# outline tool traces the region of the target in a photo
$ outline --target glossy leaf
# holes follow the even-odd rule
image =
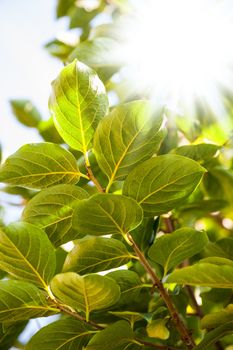
[[[117,302],[120,296],[120,289],[118,285],[111,279],[106,277],[95,274],[91,274],[83,276],[77,274],[72,272],[66,272],[68,273],[59,274],[55,276],[51,282],[51,287],[52,291],[56,297],[66,304],[74,308],[74,309],[84,311],[86,314],[86,318],[88,321],[90,312],[94,310],[99,310],[107,308],[111,306]]]
[[[213,330],[206,334],[204,338],[194,349],[197,350],[209,350],[211,345],[215,344],[218,340],[229,334],[230,335],[232,335],[233,329],[233,322],[229,322]]]
[[[226,265],[216,265],[208,263],[199,263],[192,266],[183,268],[179,270],[176,270],[170,274],[166,281],[166,282],[171,283],[184,284],[198,286],[206,286],[214,288],[233,288],[233,267]]]
[[[125,181],[123,189],[123,194],[130,197],[134,198],[142,207],[146,216],[150,216],[159,215],[167,212],[181,204],[195,189],[199,183],[205,171],[206,170],[196,162],[183,156],[169,154],[150,159],[139,165],[130,173]]]
[[[123,243],[115,239],[111,238],[97,237],[87,236],[82,239],[75,241],[75,246],[70,253],[68,253],[67,257],[64,264],[63,271],[73,271],[81,275],[93,272],[97,272],[107,270],[121,266],[129,262],[131,258],[130,254]]]
[[[84,234],[89,235],[97,235],[120,234],[125,235],[139,225],[142,220],[142,210],[138,204],[132,199],[121,195],[105,194],[96,194],[91,197],[78,203],[73,216],[73,227]]]
[[[97,333],[90,341],[85,349],[88,350],[110,350],[108,349],[115,350],[134,350],[141,349],[141,346],[135,344],[133,331],[130,325],[127,321],[119,321],[109,326],[102,331]]]
[[[82,63],[75,60],[74,62],[66,66],[61,72],[52,85],[52,93],[50,97],[50,109],[53,115],[55,125],[59,133],[68,145],[75,149],[81,151],[84,155],[90,149],[93,136],[96,127],[101,118],[103,118],[107,111],[108,105],[107,97],[103,83],[99,79],[95,72]]]
[[[42,191],[32,198],[26,206],[22,215],[24,221],[37,225],[45,230],[49,238],[55,247],[74,239],[78,237],[79,233],[72,228],[72,217],[74,209],[78,202],[83,199],[88,198],[88,195],[86,191],[79,187],[72,185],[61,184]]]
[[[205,329],[212,329],[221,326],[221,325],[229,322],[233,322],[233,304],[230,304],[224,309],[220,311],[211,313],[204,316],[201,321],[201,327]]]
[[[35,143],[31,144],[25,145],[7,159],[0,169],[0,182],[3,182],[12,185],[20,186],[28,188],[43,189],[60,183],[73,184],[78,182],[80,177],[80,173],[73,155],[69,152],[58,145],[50,143]]]
[[[16,278],[22,279],[36,284],[40,287],[46,288],[55,271],[56,265],[55,251],[52,245],[44,231],[37,227],[28,223],[19,222],[10,225],[0,231],[0,268]]]
[[[0,324],[0,349],[3,350],[7,350],[11,349],[14,344],[15,344],[16,340],[20,334],[24,329],[27,323],[27,321],[19,321],[21,322],[8,323],[4,323]]]
[[[134,101],[123,105],[119,106],[100,122],[94,137],[94,149],[97,160],[102,171],[108,176],[109,182],[107,189],[108,190],[114,181],[119,181],[124,179],[135,166],[150,158],[157,152],[164,135],[164,131],[162,128],[163,117],[161,108],[156,112],[148,101]]]
[[[178,265],[186,259],[191,257],[201,251],[205,246],[208,242],[208,238],[205,232],[199,232],[189,227],[179,229],[170,234],[164,235],[156,239],[155,243],[150,248],[148,253],[150,258],[157,263],[163,266],[164,270],[164,275],[166,275],[168,271]]]
[[[41,120],[41,116],[39,112],[35,106],[28,100],[11,100],[10,102],[12,110],[17,119],[24,125],[30,127],[37,127],[38,124]]]
[[[44,293],[40,291],[37,287],[29,283],[25,282],[9,280],[0,281],[0,322],[15,322],[32,318],[48,316],[59,311],[55,306],[48,304]]]
[[[52,323],[42,328],[34,335],[26,346],[26,350],[33,350],[37,349],[50,350],[73,350],[82,349],[87,343],[91,335],[96,332],[92,330],[88,326],[81,322],[73,319],[63,319]]]

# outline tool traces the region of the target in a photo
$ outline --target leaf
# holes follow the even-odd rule
[[[77,320],[71,319],[63,319],[52,323],[42,328],[31,338],[29,342],[26,346],[26,350],[33,350],[37,349],[50,350],[73,350],[82,349],[86,345],[92,334],[96,332],[91,330],[87,325]]]
[[[218,150],[222,147],[214,144],[206,144],[202,143],[204,144],[188,145],[182,146],[173,150],[172,153],[173,153],[190,158],[196,161],[200,161],[212,159],[215,155]]]
[[[98,193],[85,200],[79,202],[74,212],[73,219],[73,227],[84,234],[89,235],[97,235],[120,234],[124,236],[139,225],[142,220],[142,210],[138,204],[133,199],[120,195]]]
[[[216,265],[227,265],[233,267],[233,261],[229,259],[220,257],[217,256],[217,257],[212,256],[210,257],[199,260],[200,263],[210,263]]]
[[[108,277],[114,280],[120,286],[121,294],[120,298],[117,303],[117,308],[122,307],[128,305],[132,305],[137,297],[138,297],[143,286],[141,281],[139,277],[134,271],[126,270],[117,270],[119,271],[114,271],[107,274],[107,278]]]
[[[44,317],[59,312],[59,310],[54,306],[47,303],[44,293],[35,286],[27,282],[16,281],[12,280],[5,280],[0,282],[0,322],[15,322],[23,320],[27,320],[31,318]]]
[[[229,322],[233,322],[233,304],[230,304],[224,309],[218,312],[214,312],[210,314],[205,315],[201,320],[201,328],[206,329],[210,329],[215,328],[221,326],[221,325]]]
[[[113,182],[124,180],[131,170],[137,165],[152,157],[157,151],[163,138],[164,134],[162,127],[163,118],[162,113],[162,109],[156,112],[148,101],[134,101],[117,107],[106,117],[101,121],[96,131],[94,138],[94,151],[100,167],[104,173],[108,176],[109,182],[107,190],[109,190]]]
[[[52,243],[56,247],[62,244],[77,238],[80,234],[72,228],[72,217],[75,207],[79,201],[88,197],[88,193],[81,188],[73,185],[61,184],[42,191],[32,198],[26,206],[23,212],[22,217],[24,221],[34,224],[44,229]]]
[[[106,277],[95,274],[91,274],[83,276],[77,274],[72,272],[66,272],[68,273],[59,274],[55,276],[51,282],[51,288],[53,293],[57,297],[63,302],[77,310],[85,311],[87,322],[89,319],[89,315],[91,311],[95,310],[99,310],[107,308],[111,306],[117,302],[120,296],[120,289],[118,285],[111,279]]]
[[[206,286],[214,288],[233,288],[233,267],[225,265],[216,265],[208,263],[199,263],[192,266],[186,267],[175,271],[170,274],[167,279],[166,282],[170,283],[174,283],[187,285],[202,286]]]
[[[170,335],[170,333],[167,327],[166,328],[166,323],[167,321],[163,319],[152,320],[147,326],[146,329],[149,337],[156,338],[164,340],[168,339]]]
[[[32,104],[30,100],[11,100],[10,102],[12,110],[14,114],[18,120],[20,122],[24,125],[28,127],[37,127],[38,124],[41,120],[41,116],[39,112],[36,107]]]
[[[167,212],[181,204],[195,189],[199,183],[205,171],[199,164],[192,160],[182,156],[167,154],[150,159],[134,168],[125,180],[123,188],[123,194],[130,197],[134,198],[142,207],[146,216],[153,216],[162,214]]]
[[[14,223],[5,228],[0,231],[0,268],[17,278],[34,283],[40,287],[46,288],[55,271],[56,263],[55,251],[52,245],[44,231],[37,227],[28,223],[18,222],[19,223]]]
[[[205,253],[208,257],[209,256],[221,257],[233,260],[232,254],[233,248],[233,238],[229,237],[227,237],[217,241],[214,243],[210,242],[206,247],[205,249]]]
[[[148,254],[151,259],[164,267],[164,275],[167,275],[168,271],[178,265],[186,259],[191,257],[201,251],[208,242],[208,238],[205,232],[199,232],[189,227],[179,229],[170,234],[164,235],[158,238],[149,250]]]
[[[63,140],[57,131],[54,125],[52,117],[47,120],[43,120],[39,123],[37,127],[41,137],[45,140],[43,141],[49,142],[61,144],[63,143]]]
[[[137,312],[129,311],[109,311],[108,313],[118,317],[122,319],[124,319],[128,321],[132,326],[136,322],[143,319],[144,318],[143,314]]]
[[[53,115],[54,123],[59,133],[66,143],[74,149],[81,151],[85,155],[90,148],[94,132],[100,119],[103,118],[107,111],[108,107],[108,101],[104,86],[94,71],[82,63],[75,60],[74,62],[66,66],[52,84],[52,92],[49,103],[50,109]]]
[[[122,320],[115,323],[109,326],[105,329],[97,333],[90,341],[85,349],[86,350],[127,350],[132,350],[141,349],[141,345],[137,345],[133,343],[135,343],[133,331],[130,325],[127,321]]]
[[[27,323],[27,321],[20,321],[22,322],[10,323],[0,324],[0,349],[3,350],[7,350],[11,349],[13,345],[14,345],[16,340],[20,334],[24,329]]]
[[[204,338],[194,349],[195,350],[209,350],[211,345],[214,344],[220,339],[229,334],[230,335],[232,334],[233,330],[233,322],[229,322],[213,330],[206,334]]]
[[[75,1],[76,0],[58,0],[57,5],[56,11],[57,17],[58,18],[62,17],[67,15],[70,8],[74,5]]]
[[[20,186],[28,188],[41,189],[61,183],[72,184],[79,182],[80,174],[74,156],[69,152],[58,145],[50,143],[35,143],[31,144],[25,145],[7,159],[0,169],[0,182],[9,183],[7,184]]]
[[[107,270],[121,266],[129,262],[132,256],[130,254],[123,243],[115,239],[111,238],[95,237],[91,236],[87,236],[82,239],[75,241],[75,247],[68,254],[64,264],[63,271],[73,271],[82,275],[84,274],[97,272]]]

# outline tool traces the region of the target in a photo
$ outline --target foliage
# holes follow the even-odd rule
[[[53,82],[49,105],[52,119],[44,121],[37,108],[28,100],[11,100],[12,110],[19,122],[28,127],[37,129],[43,139],[41,143],[24,145],[1,164],[0,180],[4,185],[1,190],[11,196],[17,195],[22,198],[22,216],[19,222],[10,224],[0,223],[0,323],[0,349],[8,349],[13,346],[28,350],[81,349],[91,350],[182,349],[225,349],[233,343],[233,321],[232,292],[233,285],[232,230],[233,183],[232,142],[218,123],[210,118],[207,123],[204,116],[197,116],[198,123],[189,124],[163,106],[153,104],[144,96],[128,96],[123,83],[111,79],[121,68],[122,62],[107,59],[106,53],[111,45],[120,45],[116,24],[92,24],[104,11],[112,18],[120,17],[128,9],[127,0],[93,1],[92,8],[87,8],[84,1],[58,0],[57,17],[69,16],[70,28],[79,28],[81,33],[78,44],[74,46],[56,39],[46,45],[46,50],[66,64]],[[16,340],[30,319],[57,315],[59,319],[39,330],[24,346]],[[117,105],[113,106],[108,100],[112,92],[116,93]],[[67,254],[67,242],[72,242],[72,247]]]

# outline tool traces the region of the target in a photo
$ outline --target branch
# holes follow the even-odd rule
[[[184,344],[185,344],[188,350],[192,350],[194,348],[195,344],[193,339],[189,332],[186,328],[178,313],[175,308],[171,299],[167,291],[164,287],[163,284],[157,276],[156,274],[145,257],[141,252],[137,245],[134,241],[131,235],[128,233],[127,235],[129,240],[132,244],[132,246],[141,263],[144,268],[148,273],[150,276],[153,283],[157,288],[159,292],[161,297],[165,303],[168,309],[174,324],[176,327]]]
[[[148,346],[156,349],[165,350],[178,350],[178,349],[165,345],[158,344],[152,343],[148,341],[145,341],[139,338],[135,338],[136,341],[146,346]]]
[[[88,156],[88,154],[85,154],[84,156],[85,162],[85,166],[87,170],[88,178],[94,183],[97,188],[98,191],[104,193],[105,191],[102,187],[98,180],[97,179],[94,175],[92,170],[91,167]]]

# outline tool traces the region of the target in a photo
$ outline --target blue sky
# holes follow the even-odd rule
[[[57,75],[61,67],[61,63],[55,59],[50,57],[43,47],[44,44],[55,36],[58,31],[64,30],[65,26],[64,21],[55,21],[55,14],[56,0],[0,0],[0,46],[1,50],[0,61],[0,74],[1,78],[0,89],[0,141],[3,145],[4,157],[14,152],[22,145],[26,143],[39,141],[40,139],[35,131],[25,128],[18,123],[12,115],[8,102],[10,98],[29,98],[35,103],[43,114],[44,119],[48,117],[48,98],[50,91],[50,83]]]

